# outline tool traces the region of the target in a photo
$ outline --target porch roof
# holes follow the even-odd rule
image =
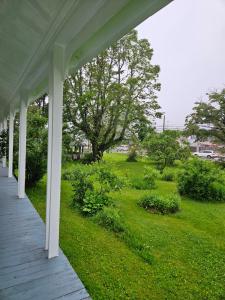
[[[54,0],[4,0],[0,2],[0,105],[1,109],[0,114],[0,122],[8,115],[10,109],[14,111],[19,107],[22,92],[25,91],[29,94],[29,101],[31,101],[47,90],[47,82],[50,60],[50,55],[53,49],[54,45],[59,44],[64,48],[64,65],[65,73],[70,73],[78,68],[115,40],[122,36],[145,19],[173,0]]]

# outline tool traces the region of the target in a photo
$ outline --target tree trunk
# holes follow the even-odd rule
[[[94,162],[99,161],[102,159],[103,155],[103,153],[99,148],[98,144],[95,142],[91,141],[92,147],[92,157]]]

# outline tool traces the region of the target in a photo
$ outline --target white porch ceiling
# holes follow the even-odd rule
[[[59,44],[63,46],[65,50],[65,67],[67,72],[71,72],[76,69],[96,55],[100,51],[122,36],[134,27],[166,5],[173,0],[0,0],[0,119],[8,115],[11,106],[15,111],[18,107],[23,91],[27,91],[31,101],[47,89],[50,55],[55,44]]]

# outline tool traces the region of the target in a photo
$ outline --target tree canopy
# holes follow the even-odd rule
[[[101,159],[103,152],[121,142],[124,138],[127,132],[143,127],[143,122],[149,123],[151,119],[160,115],[159,111],[160,107],[157,102],[157,93],[160,89],[160,85],[158,81],[158,77],[160,69],[158,65],[153,65],[151,62],[153,51],[149,43],[146,39],[138,39],[137,32],[134,30],[121,39],[81,68],[73,75],[67,77],[64,86],[64,103],[65,119],[70,125],[70,131],[80,131],[84,133],[86,138],[91,142],[92,148],[93,160]]]
[[[144,140],[143,144],[147,151],[148,156],[156,162],[159,168],[163,169],[164,167],[173,165],[176,159],[185,160],[190,156],[190,149],[185,142],[180,143],[178,139],[181,134],[179,131],[167,130],[163,132],[151,134]]]
[[[196,135],[198,139],[203,139],[210,136],[217,140],[221,142],[225,142],[225,89],[220,90],[222,91],[217,91],[207,94],[208,98],[208,102],[196,102],[191,114],[187,116],[186,121],[186,128],[188,133],[191,134]],[[205,129],[201,126],[206,124],[210,127],[207,129]]]

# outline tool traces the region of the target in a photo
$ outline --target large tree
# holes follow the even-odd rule
[[[153,117],[161,115],[158,111],[160,108],[157,102],[156,92],[160,90],[160,85],[158,82],[159,66],[151,64],[153,50],[146,39],[138,39],[137,32],[134,30],[121,39],[81,68],[75,74],[68,77],[65,82],[64,89],[64,109],[66,121],[71,123],[70,129],[81,130],[90,141],[92,146],[93,160],[101,159],[103,152],[121,142],[128,131],[136,128],[141,119],[147,121]]]
[[[220,90],[222,91],[217,91],[207,94],[208,98],[208,102],[196,102],[191,114],[187,116],[186,121],[186,128],[188,133],[196,135],[198,139],[204,139],[210,136],[223,143],[225,142],[225,89]],[[208,125],[208,127],[203,127],[203,125]]]

